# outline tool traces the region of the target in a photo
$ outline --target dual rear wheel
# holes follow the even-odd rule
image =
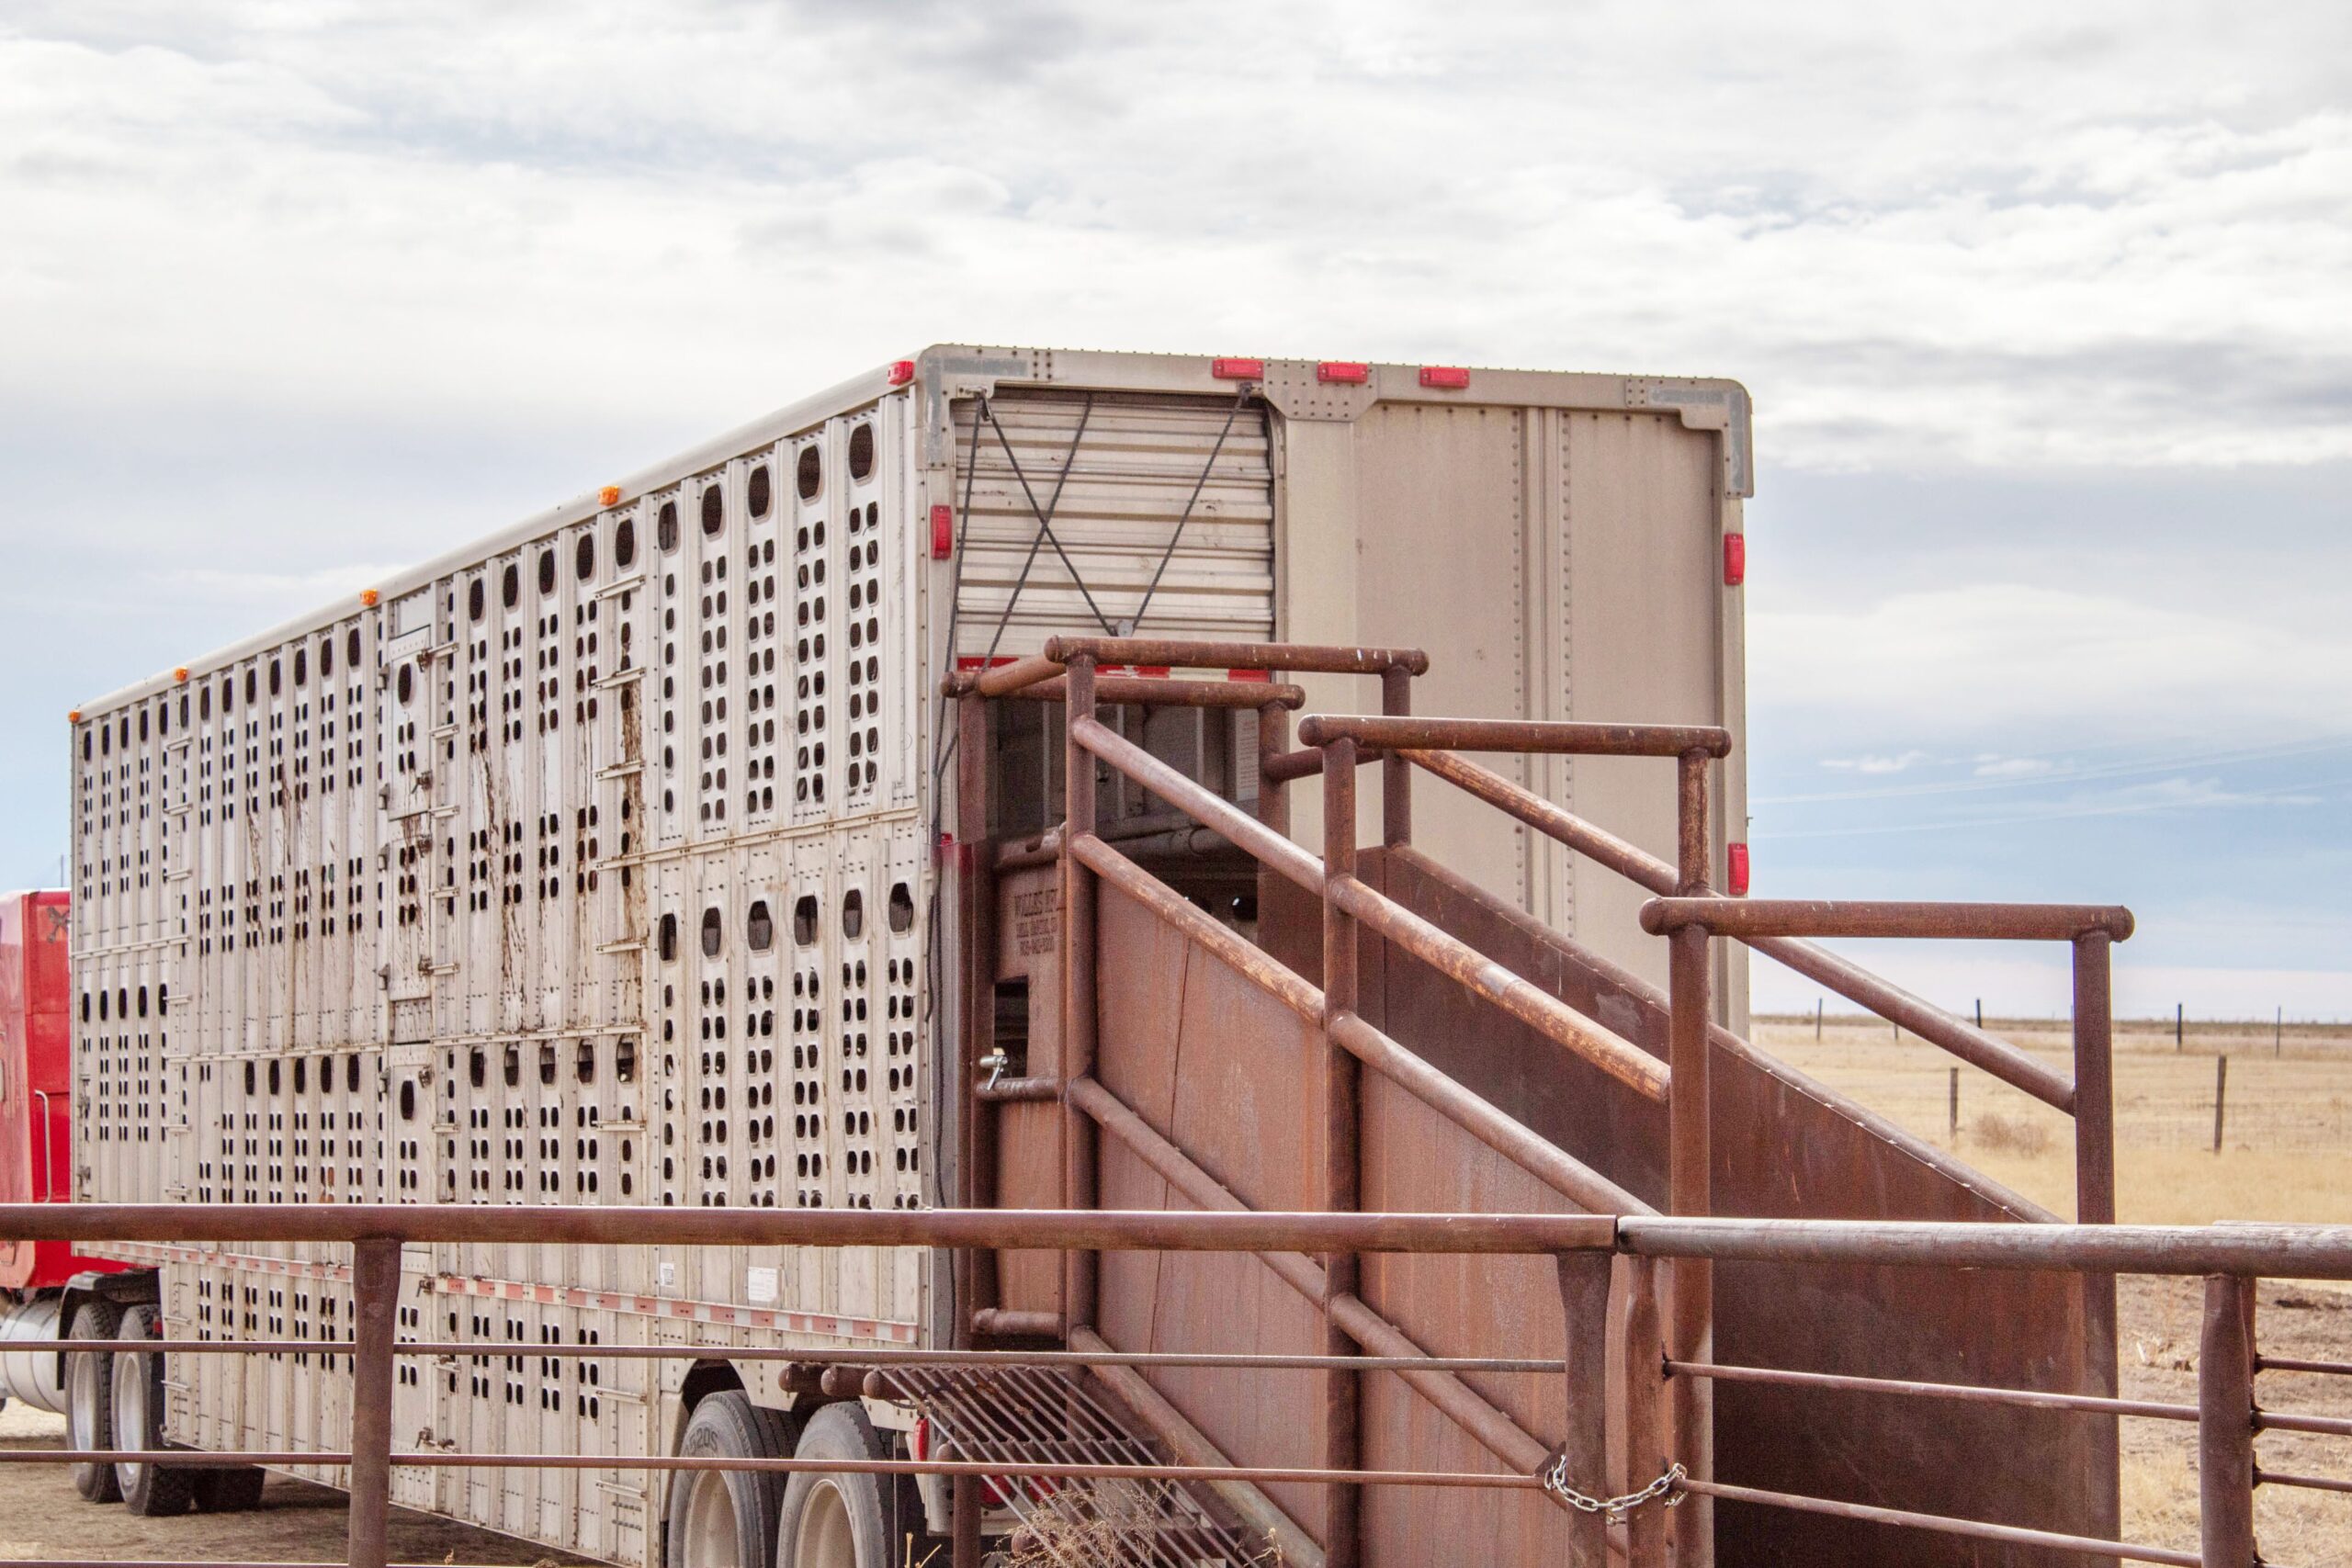
[[[116,1352],[74,1352],[67,1357],[65,1384],[69,1442],[76,1450],[159,1451],[170,1446],[164,1434],[163,1353],[152,1349]],[[100,1503],[121,1501],[131,1514],[163,1517],[187,1511],[228,1512],[255,1507],[261,1500],[266,1472],[254,1467],[198,1467],[130,1461],[75,1463],[72,1468],[74,1483],[83,1498]],[[127,1307],[98,1297],[84,1303],[74,1312],[68,1336],[73,1339],[144,1341],[160,1337],[158,1309],[142,1303]]]
[[[666,1568],[894,1568],[891,1498],[912,1506],[912,1487],[898,1488],[892,1477],[857,1472],[681,1471],[670,1511]],[[680,1446],[681,1456],[748,1459],[775,1457],[862,1461],[888,1458],[888,1449],[859,1404],[848,1402],[823,1406],[795,1429],[789,1416],[752,1405],[746,1394],[732,1390],[707,1395],[696,1405]],[[920,1510],[900,1509],[920,1534]]]

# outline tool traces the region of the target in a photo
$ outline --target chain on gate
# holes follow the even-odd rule
[[[1569,1483],[1566,1456],[1563,1452],[1541,1476],[1543,1488],[1579,1512],[1601,1515],[1609,1523],[1620,1523],[1637,1507],[1661,1498],[1666,1508],[1677,1507],[1689,1494],[1681,1486],[1688,1475],[1685,1466],[1678,1461],[1641,1489],[1614,1496],[1593,1496],[1579,1492]]]

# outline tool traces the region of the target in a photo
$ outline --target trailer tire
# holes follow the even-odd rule
[[[775,1544],[783,1489],[782,1476],[770,1471],[681,1471],[672,1489],[664,1553],[667,1568],[775,1568]],[[707,1394],[695,1407],[678,1447],[680,1457],[729,1458],[783,1458],[791,1450],[792,1434],[785,1414],[753,1405],[744,1393],[732,1389]]]
[[[208,1467],[195,1472],[192,1483],[192,1501],[198,1512],[220,1513],[245,1511],[257,1507],[262,1500],[267,1473],[258,1466]]]
[[[785,1487],[775,1568],[888,1568],[893,1562],[881,1484],[888,1478],[872,1472],[795,1472]],[[889,1455],[862,1406],[850,1401],[825,1406],[808,1420],[795,1452],[797,1459],[885,1460]]]
[[[66,1356],[65,1389],[70,1446],[85,1451],[114,1449],[112,1352],[73,1352]],[[110,1340],[117,1337],[122,1311],[116,1303],[100,1298],[84,1302],[73,1314],[68,1339]],[[120,1495],[114,1466],[109,1462],[77,1462],[71,1467],[74,1484],[84,1499],[98,1504],[118,1501]]]
[[[113,1415],[117,1438],[126,1448],[153,1451],[169,1447],[164,1437],[164,1354],[159,1350],[116,1351],[112,1369]],[[119,1461],[115,1467],[118,1486],[128,1512],[140,1517],[161,1517],[185,1514],[192,1502],[194,1473],[190,1468],[139,1461]],[[159,1337],[159,1312],[154,1306],[133,1305],[122,1316],[119,1333],[125,1340],[146,1340]]]

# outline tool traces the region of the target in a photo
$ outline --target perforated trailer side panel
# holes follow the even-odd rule
[[[927,1177],[927,1055],[918,1008],[931,864],[919,812],[921,601],[904,398],[887,398],[758,442],[636,499],[496,548],[79,720],[74,741],[77,1193],[103,1201],[912,1207]],[[922,1255],[514,1246],[411,1247],[400,1332],[485,1341],[482,1355],[401,1367],[399,1430],[455,1445],[641,1453],[667,1447],[663,1401],[684,1371],[533,1355],[553,1342],[910,1343],[922,1312]],[[204,1337],[344,1338],[351,1330],[345,1247],[252,1245],[108,1250],[160,1268],[169,1331]],[[175,1367],[170,1430],[210,1448],[342,1446],[345,1371],[325,1354],[187,1359]],[[655,1500],[642,1481],[522,1471],[484,1479],[402,1474],[401,1500],[595,1555],[640,1560]]]

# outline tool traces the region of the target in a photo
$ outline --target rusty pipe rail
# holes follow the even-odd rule
[[[1219,668],[1344,674],[1381,674],[1395,668],[1416,677],[1428,672],[1429,658],[1425,651],[1416,648],[1056,636],[1046,640],[1042,658],[1057,665],[1086,658],[1098,664],[1178,668]]]
[[[640,1205],[264,1204],[0,1204],[0,1237],[10,1240],[407,1242],[644,1245],[648,1235],[660,1234],[663,1245],[977,1247],[1155,1251],[1348,1250],[1534,1255],[1613,1246],[1615,1220],[1607,1215],[1403,1214],[1252,1212],[1221,1214],[1134,1211],[687,1209]]]
[[[2075,1084],[2030,1055],[1841,956],[1802,938],[1742,936],[1735,939],[2052,1107],[2073,1115],[2076,1102]],[[1673,896],[1678,883],[1675,867],[1480,765],[1447,752],[1407,751],[1407,761],[1452,784],[1538,831],[1660,896]]]
[[[1094,719],[1077,718],[1069,730],[1074,742],[1165,801],[1193,815],[1276,870],[1461,982],[1468,988],[1652,1100],[1666,1099],[1667,1069],[1655,1058],[1353,877],[1329,877],[1314,856]]]
[[[1210,681],[1135,676],[1097,676],[1096,702],[1119,706],[1184,706],[1212,708],[1261,708],[1271,704],[1292,711],[1304,705],[1305,689],[1292,683],[1257,681]],[[1058,674],[998,694],[1010,699],[1056,703],[1068,701],[1067,676]],[[942,694],[956,699],[978,691],[982,672],[962,671],[943,680]]]
[[[1091,1080],[1080,1086],[1091,1113],[1114,1123],[1204,1212],[1125,1213],[923,1211],[868,1213],[886,1245],[941,1245],[971,1239],[979,1222],[992,1244],[1030,1247],[1084,1240],[1105,1250],[1256,1250],[1309,1299],[1324,1299],[1346,1333],[1374,1353],[1367,1365],[1396,1371],[1504,1461],[1505,1473],[1184,1463],[1167,1466],[936,1459],[858,1461],[394,1451],[389,1420],[395,1358],[504,1352],[507,1341],[397,1343],[394,1320],[401,1240],[506,1240],[515,1219],[586,1221],[573,1234],[634,1244],[673,1231],[748,1244],[870,1243],[870,1231],[845,1232],[834,1212],[535,1209],[504,1212],[468,1205],[121,1205],[0,1207],[0,1237],[49,1240],[69,1227],[79,1239],[332,1239],[354,1244],[357,1330],[352,1342],[284,1341],[289,1348],[355,1355],[354,1441],[345,1451],[26,1450],[0,1453],[0,1462],[349,1465],[354,1494],[351,1562],[382,1562],[383,1501],[394,1468],[516,1467],[673,1472],[701,1468],[974,1476],[1016,1473],[1076,1480],[1490,1487],[1544,1492],[1549,1451],[1453,1374],[1487,1364],[1471,1358],[1427,1358],[1354,1295],[1333,1296],[1300,1248],[1412,1247],[1419,1251],[1554,1253],[1561,1261],[1564,1302],[1595,1302],[1606,1280],[1582,1262],[1608,1256],[2058,1269],[2206,1276],[2208,1299],[2196,1408],[2063,1394],[1658,1361],[1673,1376],[1792,1381],[1900,1395],[1973,1399],[2199,1422],[2202,1551],[2195,1554],[1834,1499],[1730,1486],[1696,1475],[1677,1483],[1682,1492],[1996,1541],[2052,1545],[2126,1560],[2237,1568],[2252,1563],[2250,1491],[2259,1483],[2331,1487],[2324,1479],[2256,1471],[2251,1447],[2258,1428],[2352,1433],[2352,1423],[2260,1410],[2251,1401],[2256,1356],[2246,1305],[2256,1275],[2352,1279],[2352,1227],[2057,1225],[2012,1227],[1943,1222],[1792,1221],[1646,1216],[1252,1214]],[[744,1352],[857,1367],[911,1358],[997,1359],[991,1353],[760,1348]],[[1193,1362],[1183,1355],[1115,1352],[1092,1341],[1082,1351],[1045,1353],[1058,1362],[1125,1366]],[[713,1346],[545,1347],[552,1354],[707,1355]],[[1593,1371],[1593,1326],[1572,1311],[1568,1375]],[[1663,1541],[1646,1526],[1632,1537],[1631,1568],[1660,1568]],[[1602,1563],[1606,1540],[1580,1520],[1571,1540],[1575,1562]],[[1199,1364],[1327,1365],[1329,1359],[1226,1354]],[[1655,1319],[1636,1314],[1630,1365],[1654,1355]],[[265,1352],[282,1342],[202,1341],[204,1352]],[[1598,1428],[1580,1427],[1562,1452],[1598,1453]],[[1493,1370],[1552,1371],[1560,1363],[1494,1358]],[[1572,1419],[1604,1419],[1589,1392],[1571,1400]],[[175,1341],[121,1343],[158,1350]]]
[[[1073,717],[1069,731],[1072,741],[1161,799],[1219,833],[1272,869],[1310,892],[1320,896],[1325,876],[1320,861],[1288,839],[1091,717]]]
[[[2100,932],[2116,942],[2128,939],[2135,926],[2131,911],[2120,907],[2005,903],[1840,901],[1666,897],[1645,902],[1639,916],[1644,930],[1656,936],[1701,926],[1716,935],[1742,938],[1771,937],[2073,942]]]
[[[1563,755],[1602,755],[1677,758],[1696,750],[1714,759],[1726,756],[1731,748],[1730,732],[1719,727],[1482,719],[1431,716],[1317,714],[1303,718],[1296,728],[1302,746],[1320,747],[1339,739],[1395,751],[1468,750]]]

